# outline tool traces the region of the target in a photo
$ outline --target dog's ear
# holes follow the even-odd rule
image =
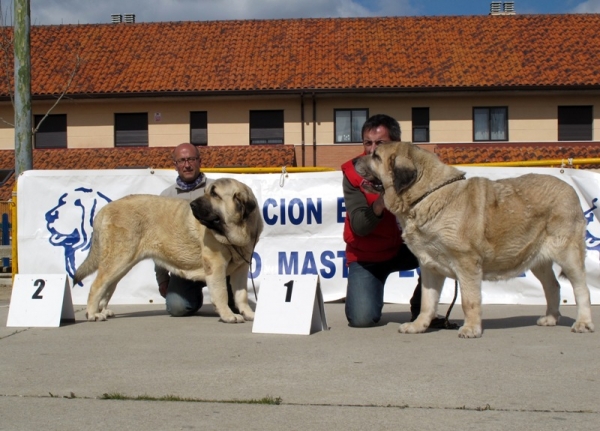
[[[417,175],[416,169],[410,168],[404,166],[402,167],[393,167],[392,170],[394,188],[397,194],[399,194],[411,186],[415,182]]]
[[[252,212],[256,209],[257,205],[256,201],[252,199],[247,199],[245,202],[244,219],[248,218]]]
[[[237,209],[242,215],[243,220],[247,219],[252,212],[256,209],[257,203],[253,199],[249,199],[249,197],[240,193],[236,193],[234,196],[235,202],[236,200]]]
[[[402,142],[398,142],[395,153],[389,160],[389,169],[391,172],[395,191],[398,195],[413,185],[417,178],[417,169],[413,161],[413,152],[414,148],[412,144]]]

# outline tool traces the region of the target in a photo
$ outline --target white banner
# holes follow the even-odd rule
[[[207,174],[209,178],[233,177],[249,185],[257,197],[265,224],[265,229],[256,248],[248,281],[250,297],[254,301],[253,284],[258,292],[262,275],[319,275],[325,302],[344,298],[346,287],[345,245],[342,238],[345,209],[342,190],[342,172],[272,174]],[[146,170],[27,171],[18,178],[17,210],[18,214],[18,265],[20,274],[52,273],[73,275],[75,270],[83,261],[89,250],[93,218],[102,205],[130,194],[158,194],[175,181],[176,171],[144,169]],[[464,168],[468,176],[483,176],[493,179],[518,176],[530,172],[554,175],[572,185],[580,196],[582,208],[588,221],[586,266],[593,304],[600,304],[600,211],[596,206],[600,192],[600,174],[584,170],[540,168]],[[484,282],[483,302],[489,304],[546,304],[543,291],[537,279],[529,272],[524,276],[501,282]],[[112,304],[136,304],[165,302],[158,292],[151,260],[138,263],[119,284],[111,300]],[[391,275],[385,287],[385,302],[408,303],[417,281],[416,270]],[[93,277],[88,277],[83,285],[72,286],[73,304],[85,304]],[[569,281],[560,278],[562,303],[575,304]],[[454,293],[454,280],[447,280],[440,302],[449,303]]]

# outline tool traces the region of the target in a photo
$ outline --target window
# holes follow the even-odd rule
[[[479,107],[473,109],[474,141],[508,141],[508,107]]]
[[[128,113],[126,114],[115,114],[115,147],[148,146],[148,113]]]
[[[412,142],[429,142],[429,108],[412,108]]]
[[[593,110],[593,106],[558,106],[558,141],[585,141],[592,140]]]
[[[365,123],[368,117],[368,109],[361,109],[347,110],[337,109],[334,110],[335,132],[335,143],[362,143],[362,135],[361,133],[363,124]]]
[[[199,111],[197,112],[190,112],[190,143],[196,145],[207,146],[207,111]]]
[[[283,110],[265,110],[263,111],[250,111],[250,144],[284,144],[284,119]]]
[[[11,176],[14,172],[16,170],[12,169],[0,169],[0,186],[5,184],[6,182]]]
[[[44,115],[34,115],[34,128],[40,126],[35,135],[34,144],[37,149],[58,148],[67,148],[67,118],[66,114],[59,114],[55,115],[48,115],[44,120]]]

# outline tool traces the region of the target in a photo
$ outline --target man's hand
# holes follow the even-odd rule
[[[168,291],[168,286],[169,282],[167,281],[160,283],[159,288],[159,292],[162,297],[165,298]]]
[[[373,210],[376,216],[381,217],[385,208],[384,202],[383,199],[383,195],[379,195],[379,197],[373,202],[372,207]]]

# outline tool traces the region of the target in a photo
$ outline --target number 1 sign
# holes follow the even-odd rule
[[[294,334],[307,335],[322,330],[328,330],[324,309],[324,305],[317,275],[312,276],[304,275],[300,276],[272,275],[264,275],[261,281],[252,332],[259,333]]]
[[[61,320],[71,321],[75,320],[74,312],[69,284],[66,274],[39,274],[35,275],[27,274],[18,274],[15,278],[13,285],[7,323],[7,327],[59,327]]]

